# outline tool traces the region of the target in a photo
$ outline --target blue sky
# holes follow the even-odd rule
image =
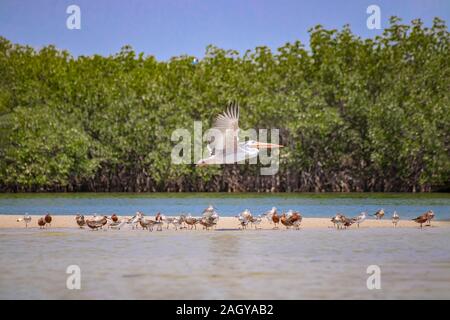
[[[372,37],[380,33],[380,30],[370,30],[366,27],[367,7],[374,3],[381,8],[382,27],[386,27],[389,16],[397,15],[407,22],[415,18],[421,18],[429,26],[434,16],[442,17],[448,23],[450,19],[450,1],[446,0],[319,0],[310,1],[296,0],[159,0],[125,0],[121,1],[109,0],[36,0],[30,1],[0,0],[0,35],[16,43],[27,44],[37,48],[53,43],[59,48],[68,50],[74,55],[89,55],[95,53],[105,55],[116,53],[123,45],[130,44],[137,51],[165,60],[173,56],[187,54],[202,57],[208,44],[213,44],[225,49],[235,49],[242,53],[247,49],[252,49],[260,45],[266,45],[274,49],[288,42],[299,40],[308,45],[308,28],[320,23],[327,28],[339,28],[348,22],[353,32],[363,37]],[[66,8],[73,3],[81,7],[81,30],[70,30],[66,28]]]

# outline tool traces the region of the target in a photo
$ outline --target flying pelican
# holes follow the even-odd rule
[[[396,211],[394,211],[392,218],[392,222],[395,228],[396,226],[397,228],[398,221],[399,223],[400,218]]]
[[[267,149],[276,148],[281,148],[282,145],[268,143],[264,143],[252,140],[244,142],[239,142],[239,106],[235,103],[230,103],[227,110],[223,113],[217,116],[212,129],[216,130],[217,134],[214,138],[214,140],[210,140],[207,147],[209,151],[209,156],[198,161],[197,166],[203,166],[215,164],[223,164],[236,163],[248,159],[254,158],[258,156],[260,149],[267,148]]]

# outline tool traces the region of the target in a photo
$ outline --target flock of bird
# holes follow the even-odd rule
[[[207,230],[216,226],[220,217],[213,206],[208,206],[203,212],[201,217],[193,217],[189,214],[187,215],[183,214],[178,217],[167,217],[158,212],[155,216],[154,219],[146,218],[144,214],[138,211],[133,217],[120,219],[116,214],[109,216],[94,216],[90,218],[86,218],[82,215],[76,215],[75,220],[80,228],[89,227],[90,229],[97,230],[104,227],[114,229],[120,229],[128,224],[133,229],[141,229],[151,231],[156,227],[156,231],[162,231],[164,223],[167,229],[172,225],[175,230],[184,228],[189,229],[197,229],[197,224],[200,224],[203,228]]]
[[[167,217],[158,212],[153,219],[147,218],[143,213],[138,211],[133,217],[120,219],[115,213],[110,216],[98,215],[87,218],[79,214],[75,217],[76,222],[80,228],[88,227],[93,230],[104,229],[120,229],[127,225],[134,229],[141,229],[151,231],[156,227],[156,231],[162,231],[165,224],[167,230],[171,225],[175,230],[182,229],[197,229],[197,224],[201,225],[204,229],[208,230],[216,227],[219,219],[219,215],[214,207],[210,204],[202,213],[202,217],[194,217],[189,214],[183,214],[177,217]],[[288,229],[292,227],[298,231],[303,218],[300,212],[291,210],[278,214],[277,208],[273,207],[272,209],[260,215],[255,216],[247,209],[235,216],[238,220],[240,229],[245,229],[249,226],[257,229],[264,219],[274,224],[274,229],[278,229],[280,223]],[[340,212],[330,219],[336,229],[345,229],[355,224],[359,227],[367,219],[368,213],[362,212],[355,217],[349,218]],[[413,219],[422,228],[425,223],[426,227],[431,225],[431,221],[435,216],[434,211],[430,210]],[[40,229],[51,226],[52,217],[49,213],[44,216],[39,218],[37,222]],[[26,229],[32,220],[30,215],[25,215],[16,222],[24,222]],[[401,217],[394,211],[391,219],[394,227],[397,227]],[[381,209],[369,216],[374,216],[377,220],[381,220],[385,215],[385,211]]]
[[[336,214],[331,220],[331,221],[337,229],[347,228],[354,224],[359,228],[360,224],[366,220],[367,216],[367,212],[361,212],[357,217],[349,218],[344,215],[340,213]],[[412,220],[419,224],[421,229],[424,223],[428,223],[425,225],[430,226],[431,222],[435,215],[433,211],[429,210],[423,214],[413,219]],[[394,211],[391,220],[394,227],[398,227],[397,226],[400,220],[400,217],[396,211]],[[381,209],[377,211],[372,215],[378,220],[381,220],[385,215],[385,210]]]

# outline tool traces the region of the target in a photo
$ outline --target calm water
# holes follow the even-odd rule
[[[87,194],[38,194],[12,195],[6,194],[0,195],[0,214],[41,214],[47,211],[57,215],[66,215],[78,213],[89,214],[95,213],[104,214],[118,213],[124,215],[131,215],[140,210],[149,215],[159,211],[168,215],[177,215],[184,213],[200,214],[207,205],[213,204],[222,216],[233,216],[247,208],[256,214],[264,212],[275,206],[281,210],[296,209],[303,213],[307,217],[329,217],[338,212],[342,212],[351,216],[363,211],[372,213],[383,207],[389,216],[395,209],[402,218],[413,218],[430,209],[436,212],[436,220],[450,220],[450,194],[347,194],[342,195],[330,194],[280,194],[276,195],[246,194],[145,194]]]
[[[140,230],[98,231],[67,229],[45,231],[33,229],[0,229],[0,299],[37,298],[41,299],[54,298],[138,299],[142,298],[157,299],[297,299],[307,298],[322,299],[338,298],[347,299],[450,298],[450,233],[448,228],[433,227],[422,230],[407,228],[364,228],[341,231],[330,229],[235,231],[218,231],[200,232],[178,231],[149,232]],[[75,264],[81,268],[81,290],[66,290],[66,267]],[[367,290],[367,266],[375,264],[381,268],[381,290]]]

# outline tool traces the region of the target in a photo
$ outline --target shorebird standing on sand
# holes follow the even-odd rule
[[[52,218],[50,214],[48,213],[47,213],[44,218],[45,223],[48,224],[49,224],[50,228],[51,226]]]
[[[400,218],[396,211],[394,211],[392,218],[392,222],[394,227],[397,227],[398,221],[399,223]]]
[[[256,228],[254,229],[258,229],[258,225],[262,222],[262,217],[260,216],[256,216],[258,217],[251,216],[249,220],[249,222]]]
[[[42,218],[39,218],[37,224],[38,222],[39,229],[44,229],[46,224],[45,221],[44,217],[40,217]]]
[[[383,218],[385,214],[384,209],[381,209],[377,211],[376,212],[373,216],[375,216],[377,220],[381,220]]]
[[[341,217],[342,214],[338,213],[333,217],[331,219],[332,224],[333,222],[333,226],[337,228],[338,229],[339,229],[341,224],[342,224]]]
[[[88,227],[95,231],[96,230],[100,229],[98,228],[103,228],[104,224],[105,226],[107,222],[107,216],[93,216],[95,217],[85,219],[85,222]]]
[[[138,229],[139,220],[145,215],[141,212],[137,211],[135,215],[128,220],[128,224],[131,224],[133,230],[134,229]]]
[[[191,214],[188,214],[184,219],[185,223],[190,227],[189,229],[191,230],[195,228],[196,230],[196,225],[199,221],[198,219],[191,216]]]
[[[182,224],[184,223],[185,215],[180,215],[180,217],[171,218],[171,222],[174,226],[175,230],[178,230],[178,228],[182,229]]]
[[[117,215],[115,214],[116,213],[112,214],[110,220],[111,218],[112,222],[118,222],[119,219]]]
[[[352,223],[356,223],[358,228],[359,228],[360,224],[365,221],[366,217],[366,212],[361,212],[359,215],[351,219],[354,222]]]
[[[276,208],[275,210],[272,214],[272,221],[274,224],[274,228],[272,229],[278,229],[278,225],[280,222],[280,218],[278,214]]]
[[[426,222],[427,222],[426,226],[430,226],[431,225],[431,221],[434,217],[434,212],[431,210],[428,211],[416,218],[412,220],[420,224],[420,228],[422,228],[422,225]]]
[[[427,222],[427,226],[431,226],[431,221],[435,216],[434,212],[431,210],[427,211],[426,213],[428,217]]]
[[[426,213],[414,219],[412,219],[414,222],[415,220],[415,222],[420,224],[420,228],[422,229],[422,225],[426,222],[428,221],[428,217],[427,213]]]
[[[162,231],[163,219],[163,217],[161,213],[159,211],[155,216],[155,220],[157,227],[157,231]]]
[[[217,213],[215,208],[211,205],[209,205],[203,212],[202,217],[199,222],[204,228],[208,230],[208,228],[212,227],[216,227],[217,224],[219,219],[219,214]]]
[[[153,227],[156,223],[155,221],[148,219],[144,219],[142,216],[138,221],[140,225],[143,229],[147,229],[149,231],[153,231]]]
[[[290,209],[287,213],[283,213],[280,219],[281,222],[286,228],[287,229],[292,226],[296,228],[295,229],[299,230],[300,226],[300,221],[301,223],[302,218],[301,214],[299,212],[295,212],[291,210]]]
[[[84,215],[79,215],[78,213],[75,218],[77,223],[80,228],[83,228],[84,227],[86,223],[85,220]]]
[[[23,222],[22,221],[26,224],[25,225],[27,229],[29,223],[30,223],[32,218],[31,217],[30,215],[26,214],[22,217],[24,218],[20,218],[15,221],[19,222]]]
[[[240,213],[237,217],[239,221],[240,225],[242,229],[246,229],[248,224],[250,223],[253,218],[252,214],[251,213],[248,209],[245,209],[244,211]]]
[[[239,216],[236,216],[236,219],[237,217],[240,225],[240,229],[246,229],[249,222],[249,221],[242,216],[241,215],[237,215]]]

